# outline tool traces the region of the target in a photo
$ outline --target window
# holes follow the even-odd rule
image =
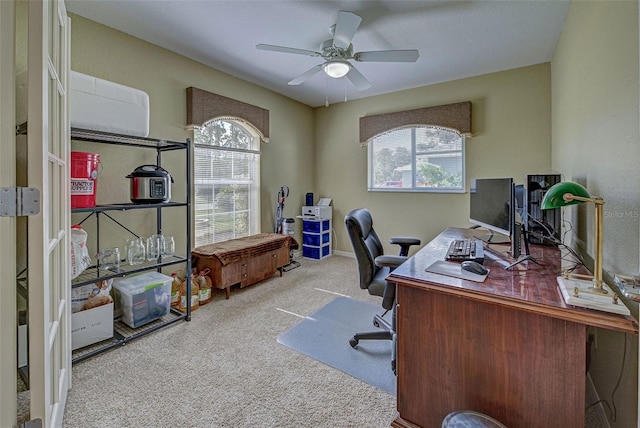
[[[457,132],[446,128],[430,126],[412,126],[399,128],[372,138],[368,145],[368,190],[373,191],[408,191],[431,192],[464,192],[464,146],[465,138]]]
[[[260,208],[259,204],[260,186],[260,153],[259,149],[260,139],[256,132],[241,121],[224,119],[206,122],[201,126],[195,127],[194,140],[195,246],[197,246],[246,236],[260,232]]]

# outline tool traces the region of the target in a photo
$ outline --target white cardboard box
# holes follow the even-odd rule
[[[149,133],[149,97],[147,93],[141,90],[77,72],[72,70],[69,75],[69,118],[72,127],[92,130],[147,137]],[[28,94],[27,77],[27,71],[16,74],[16,123],[21,124],[27,121],[27,98]]]
[[[87,346],[100,341],[113,338],[113,313],[114,303],[109,304],[78,312],[72,314],[72,350]]]
[[[70,75],[69,108],[69,116],[72,127],[137,136],[147,137],[149,132],[149,98],[147,92],[77,72],[71,70]]]

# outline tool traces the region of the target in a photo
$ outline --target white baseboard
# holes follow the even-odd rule
[[[351,258],[355,258],[355,257],[354,253],[350,252],[341,251],[337,250],[334,250],[332,254],[337,255]]]
[[[355,259],[355,257],[354,253],[336,250],[332,250],[331,254],[334,255],[352,258]],[[303,257],[302,256],[302,251],[295,251],[293,255],[293,260],[298,260]]]

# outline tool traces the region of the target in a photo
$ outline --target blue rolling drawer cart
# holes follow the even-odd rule
[[[319,260],[331,255],[331,219],[303,219],[303,257],[309,259]]]

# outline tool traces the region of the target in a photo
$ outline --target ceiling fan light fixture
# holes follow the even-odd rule
[[[329,61],[324,64],[323,69],[326,74],[330,77],[335,78],[340,78],[344,76],[351,70],[351,65],[348,61],[336,60],[334,61]]]

